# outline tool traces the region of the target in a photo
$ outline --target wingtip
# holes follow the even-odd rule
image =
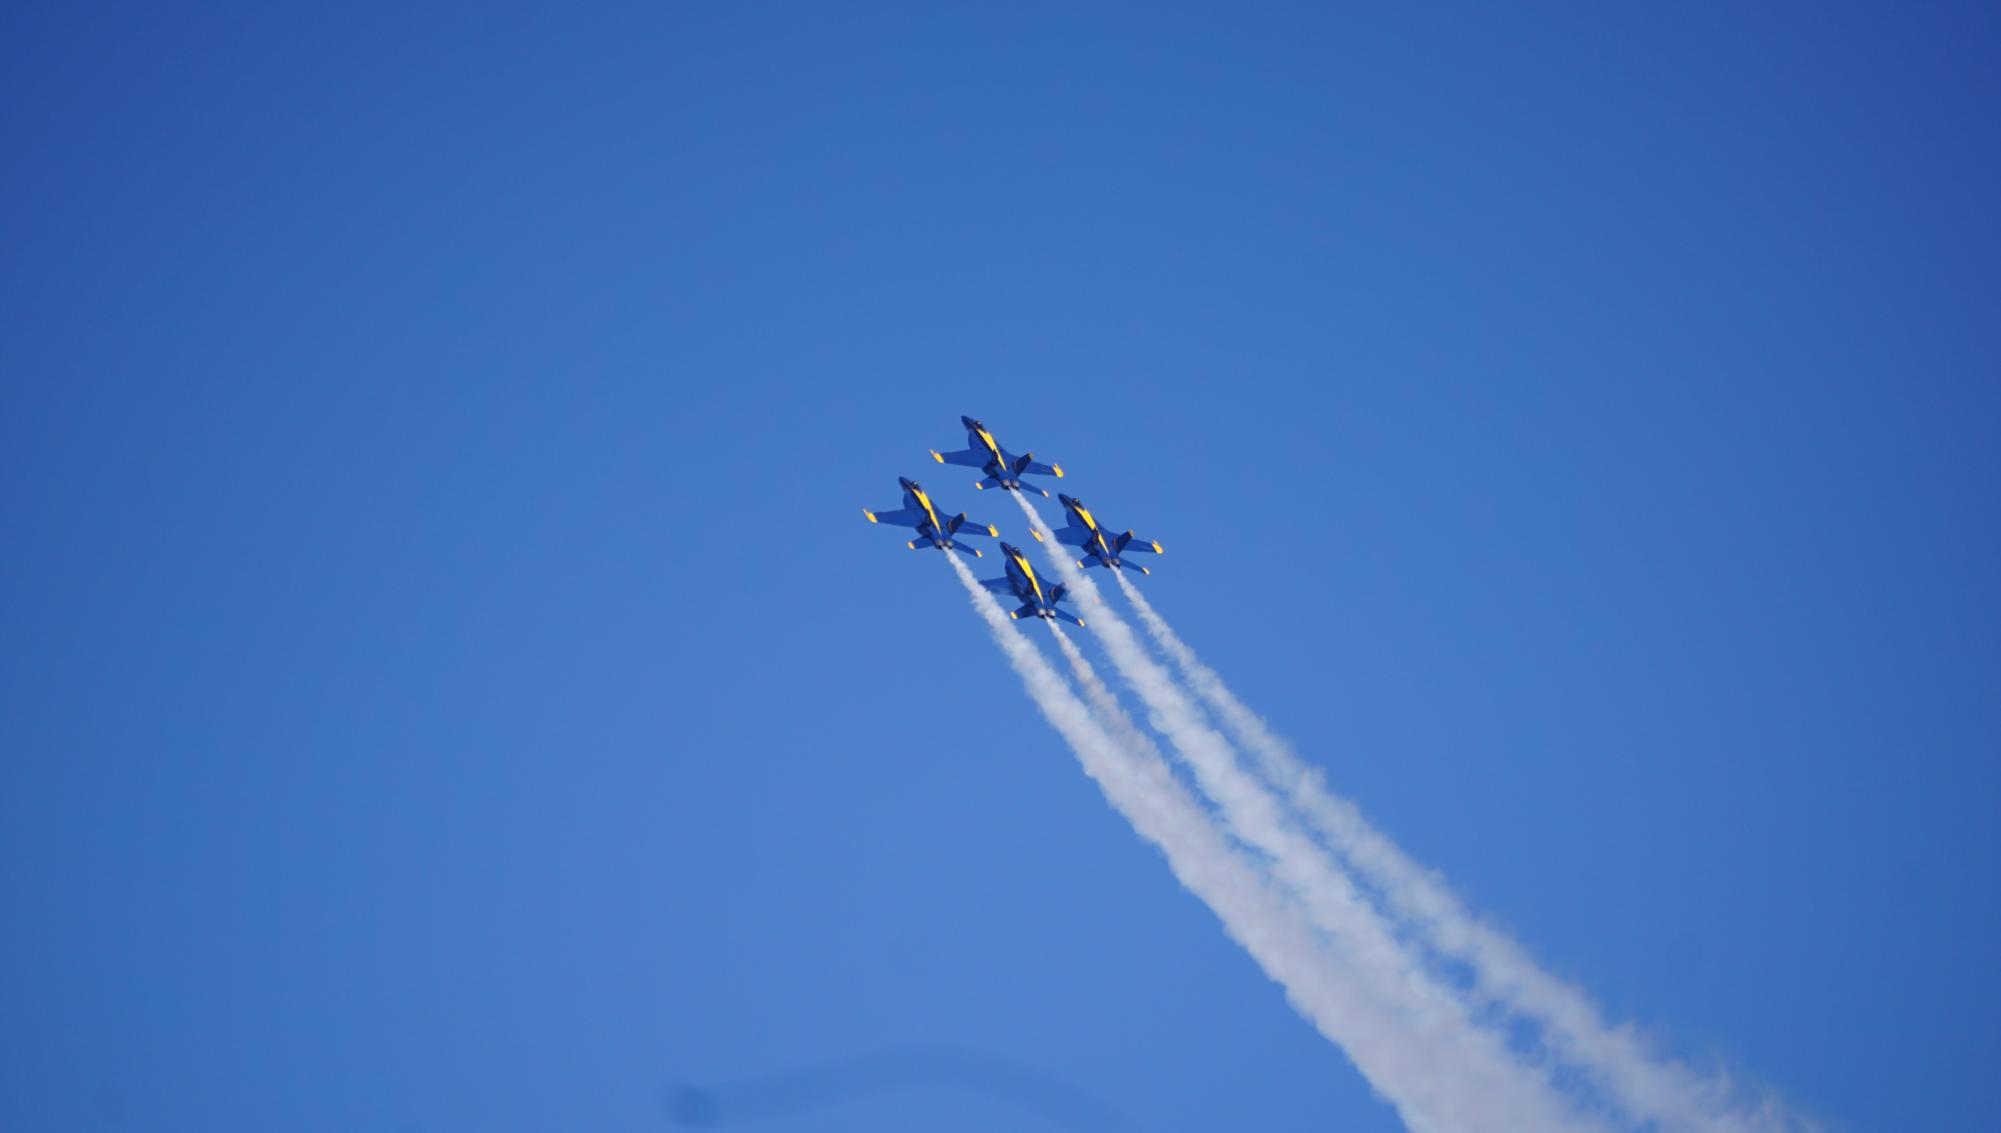
[[[1152,545],[1155,552],[1158,553],[1164,554],[1164,549],[1158,541],[1153,541]]]
[[[979,549],[975,547],[974,551],[976,558],[983,558],[983,552]]]
[[[1064,471],[1060,465],[1052,465],[1054,473],[1057,478],[1064,478],[1065,474]]]
[[[934,450],[928,450],[937,463],[944,463],[944,459],[938,451]]]
[[[1042,542],[1043,538],[1038,531],[1031,527],[1031,536],[1038,542]]]
[[[1039,489],[1041,494],[1044,498],[1048,498],[1050,494],[1046,489]]]
[[[989,524],[988,527],[988,532],[991,537],[998,537],[998,530],[996,525]]]
[[[879,522],[877,516],[870,509],[864,508],[862,509],[864,514],[871,523],[875,523]]]

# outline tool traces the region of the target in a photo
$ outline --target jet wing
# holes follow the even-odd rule
[[[1083,547],[1094,539],[1090,529],[1075,521],[1074,516],[1070,525],[1054,533],[1056,541],[1062,544],[1075,547]]]
[[[992,456],[983,449],[969,449],[943,453],[932,450],[931,454],[937,462],[976,468],[983,468]]]
[[[922,508],[902,508],[891,511],[877,512],[864,508],[864,512],[870,521],[897,526],[916,527],[926,523],[929,518]]]

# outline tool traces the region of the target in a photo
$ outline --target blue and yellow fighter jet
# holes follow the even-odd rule
[[[1000,545],[1006,562],[1006,577],[983,581],[982,585],[996,594],[1011,595],[1022,601],[1022,605],[1009,613],[1014,618],[1033,617],[1068,621],[1082,628],[1085,624],[1082,619],[1056,605],[1067,595],[1067,587],[1061,583],[1046,591],[1026,556],[1020,549],[1004,542]]]
[[[1050,492],[1031,484],[1025,485],[1020,478],[1025,474],[1050,475],[1061,478],[1065,475],[1060,467],[1034,461],[1032,452],[1016,457],[1001,447],[981,421],[962,415],[962,423],[968,431],[969,448],[947,453],[931,450],[931,454],[938,462],[978,468],[985,474],[985,478],[975,484],[976,488],[998,487],[1007,490],[1033,489],[1046,498]]]
[[[973,535],[998,536],[997,527],[968,521],[964,512],[941,522],[930,498],[918,482],[911,479],[898,477],[903,491],[903,506],[895,511],[877,512],[864,508],[864,513],[871,523],[884,523],[915,528],[918,538],[907,543],[911,549],[937,548],[957,550],[976,558],[983,557],[980,550],[956,541],[955,537],[962,534]]]
[[[1059,543],[1080,548],[1086,555],[1078,564],[1084,567],[1102,566],[1112,569],[1128,567],[1150,575],[1147,567],[1125,561],[1122,556],[1127,552],[1164,553],[1158,541],[1139,539],[1129,530],[1121,535],[1108,537],[1091,511],[1081,500],[1059,493],[1059,499],[1069,517],[1067,526],[1054,534]],[[1039,531],[1030,530],[1038,541],[1043,540]]]

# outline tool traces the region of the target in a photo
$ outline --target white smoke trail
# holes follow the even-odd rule
[[[1153,723],[1193,772],[1202,790],[1216,803],[1229,833],[1268,858],[1273,876],[1296,898],[1311,924],[1324,933],[1339,956],[1338,966],[1360,978],[1425,1051],[1439,1092],[1463,1118],[1453,1129],[1490,1128],[1553,1130],[1583,1128],[1583,1119],[1552,1089],[1538,1068],[1525,1065],[1509,1053],[1503,1035],[1475,1025],[1467,1006],[1435,982],[1399,944],[1374,908],[1315,842],[1292,827],[1268,789],[1242,768],[1229,744],[1210,727],[1167,672],[1152,660],[1127,624],[1101,599],[1093,583],[1063,554],[1048,527],[1026,501],[1016,497],[1025,516],[1043,537],[1051,561],[1084,607],[1116,667],[1147,705]]]
[[[1474,975],[1476,994],[1542,1026],[1549,1053],[1587,1072],[1630,1121],[1654,1123],[1661,1132],[1756,1133],[1812,1127],[1786,1114],[1774,1100],[1746,1102],[1729,1080],[1701,1074],[1684,1065],[1656,1055],[1633,1028],[1609,1026],[1587,994],[1542,970],[1515,942],[1472,915],[1439,877],[1412,861],[1364,818],[1355,804],[1329,791],[1319,770],[1308,766],[1193,653],[1133,583],[1114,570],[1119,585],[1160,649],[1288,800],[1383,898],[1391,914],[1418,932],[1437,953],[1464,962]]]
[[[1060,626],[1052,622],[1050,627],[1061,651],[1070,663],[1073,675],[1100,722],[1128,753],[1159,760],[1160,754],[1150,738],[1137,726],[1118,701],[1116,695],[1105,683],[1081,651]]]
[[[1124,749],[1091,717],[1090,712],[958,559],[947,556],[975,608],[1042,713],[1064,738],[1113,807],[1164,854],[1175,877],[1217,915],[1228,933],[1285,992],[1289,1002],[1325,1036],[1343,1050],[1375,1091],[1394,1105],[1405,1125],[1416,1133],[1516,1133],[1521,1130],[1564,1127],[1510,1112],[1504,1082],[1499,1095],[1483,1095],[1480,1074],[1460,1082],[1433,1046],[1417,1039],[1366,983],[1328,961],[1313,934],[1228,843],[1207,815],[1157,756]]]

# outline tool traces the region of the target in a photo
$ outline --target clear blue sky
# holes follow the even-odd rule
[[[976,1048],[1049,1072],[1148,1130],[1394,1130],[1395,1120],[1102,802],[987,643],[944,566],[861,519],[909,474],[1016,538],[1021,517],[927,457],[969,412],[1065,470],[1104,517],[1167,545],[1147,592],[1235,686],[1407,848],[1548,962],[1688,1055],[1741,1068],[1840,1130],[2001,1127],[2001,883],[2001,507],[2001,168],[1992,6],[1800,4],[1363,11],[1109,7],[550,7],[15,5],[0,21],[0,519],[0,1123],[23,1130],[664,1129],[660,1092],[909,1043]],[[974,1092],[867,1096],[766,1128],[1015,1130],[1023,1115]]]

